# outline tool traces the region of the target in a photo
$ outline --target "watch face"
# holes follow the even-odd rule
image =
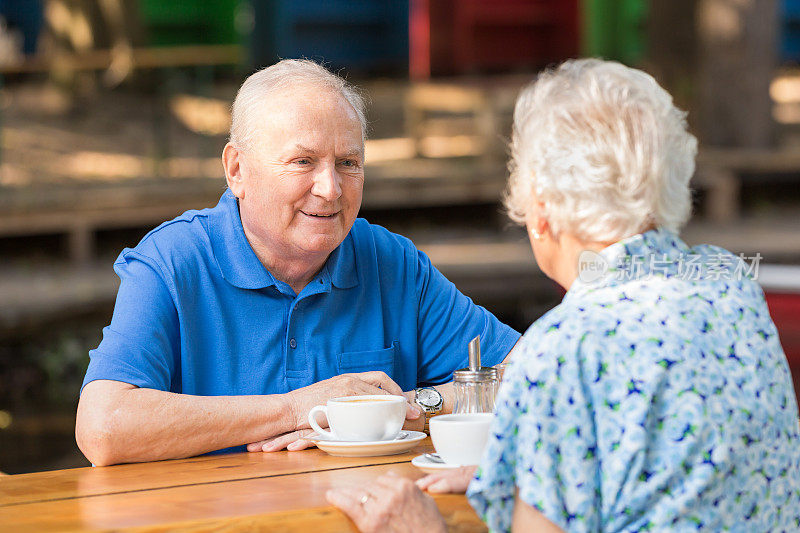
[[[438,404],[440,400],[440,396],[437,391],[429,389],[420,389],[417,395],[417,400],[419,404],[428,407],[434,407]]]

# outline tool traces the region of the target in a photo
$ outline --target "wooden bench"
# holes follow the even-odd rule
[[[7,188],[0,195],[0,237],[9,237],[51,234],[64,234],[68,236],[69,256],[74,264],[88,264],[94,255],[94,232],[98,230],[153,226],[163,221],[168,220],[188,209],[208,207],[215,204],[225,187],[224,179],[195,179],[157,180],[130,180],[122,184]]]
[[[771,181],[778,179],[800,183],[800,151],[784,149],[780,150],[757,149],[705,148],[698,153],[697,168],[693,182],[696,187],[707,191],[708,197],[705,207],[709,218],[717,222],[729,222],[740,217],[741,207],[741,186],[748,175],[768,176]]]
[[[106,70],[113,67],[116,62],[124,61],[131,69],[172,68],[194,66],[240,65],[244,57],[243,48],[238,45],[195,45],[191,46],[149,47],[106,49],[92,49],[80,52],[65,52],[36,56],[11,63],[0,65],[0,74],[39,73],[69,70],[83,71]]]
[[[533,78],[529,75],[521,76],[500,76],[484,78],[468,78],[437,82],[412,82],[405,98],[405,117],[407,134],[415,141],[415,155],[434,157],[440,156],[442,139],[460,138],[462,143],[447,155],[456,156],[460,155],[481,156],[486,163],[497,159],[504,160],[506,156],[506,141],[510,136],[511,119],[517,95],[522,87]]]
[[[215,206],[226,186],[222,172],[218,178],[128,179],[113,183],[99,183],[0,188],[0,238],[35,235],[62,234],[68,236],[68,250],[71,261],[77,265],[89,264],[95,255],[94,234],[99,230],[153,227],[188,210]],[[367,164],[363,207],[376,209],[458,205],[498,202],[505,184],[505,169],[501,163],[487,164],[471,161],[431,160],[416,159]]]

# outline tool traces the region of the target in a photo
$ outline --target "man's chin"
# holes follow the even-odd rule
[[[336,232],[335,234],[333,233],[317,234],[307,235],[306,238],[301,241],[301,248],[310,253],[328,254],[338,247],[344,239],[347,233]]]

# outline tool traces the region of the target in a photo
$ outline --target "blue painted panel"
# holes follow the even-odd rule
[[[365,70],[406,69],[408,62],[408,0],[299,0],[288,2],[275,1],[255,3],[256,25],[252,51],[256,66],[262,66],[280,58],[306,57],[323,61],[332,68],[349,68]]]

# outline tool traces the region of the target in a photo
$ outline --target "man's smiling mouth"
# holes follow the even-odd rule
[[[331,218],[338,214],[338,212],[334,213],[327,213],[329,214],[323,213],[309,212],[303,211],[301,210],[300,212],[307,216],[324,219],[329,218]]]

